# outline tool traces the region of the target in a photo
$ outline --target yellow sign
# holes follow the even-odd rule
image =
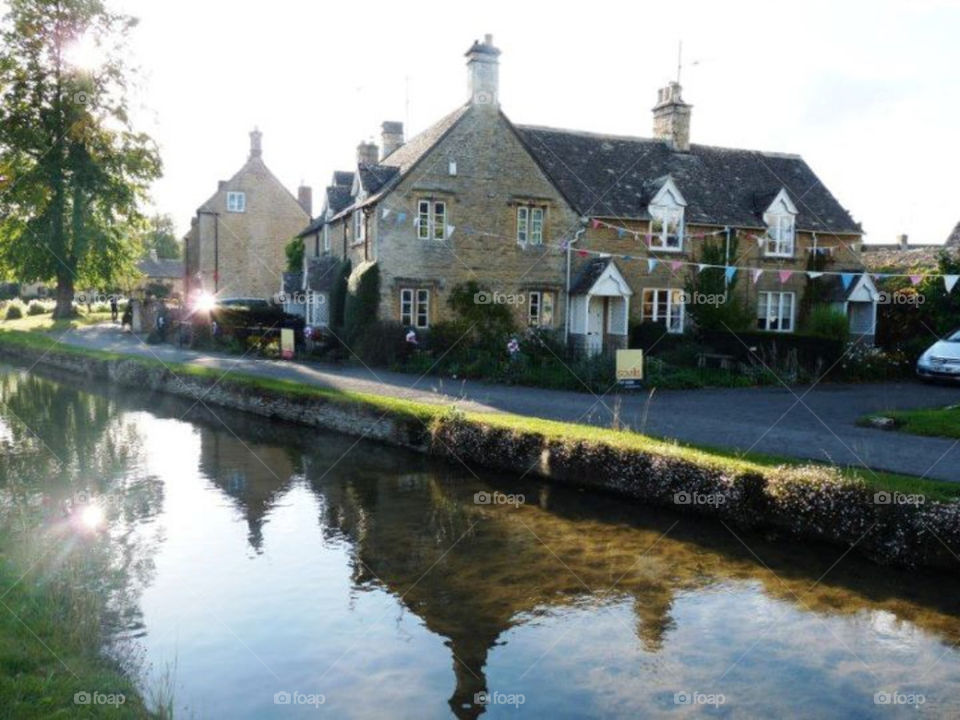
[[[616,378],[618,382],[639,381],[643,379],[643,350],[632,349],[616,351]]]
[[[295,342],[294,330],[289,328],[281,328],[281,357],[284,359],[290,359],[294,358]]]

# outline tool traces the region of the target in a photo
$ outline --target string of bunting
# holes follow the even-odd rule
[[[578,248],[573,251],[580,257],[598,256],[603,257],[612,257],[626,261],[646,261],[648,273],[652,273],[661,263],[675,273],[686,267],[696,267],[698,273],[708,269],[722,269],[727,281],[732,281],[740,271],[747,273],[755,285],[764,273],[773,272],[783,285],[793,277],[803,275],[810,279],[815,279],[825,275],[839,277],[845,290],[849,289],[855,280],[863,275],[869,275],[876,280],[895,278],[908,278],[914,287],[928,278],[942,278],[949,294],[960,279],[960,275],[933,273],[912,274],[908,273],[871,273],[851,271],[826,271],[771,269],[737,265],[722,265],[679,260],[669,260],[653,257],[640,257],[628,254],[617,254],[604,251]],[[591,223],[593,228],[605,227],[617,230],[618,237],[624,237],[629,234],[638,239],[644,238],[649,251],[656,251],[649,247],[652,235],[597,219],[592,219]],[[407,217],[407,212],[383,208],[380,215],[384,220],[394,215],[396,224],[405,224]],[[684,239],[699,239],[725,234],[727,229],[720,229],[711,232],[684,234]],[[762,244],[771,239],[765,235],[754,235],[733,228],[734,233],[741,234]],[[468,227],[463,227],[462,232],[497,238],[503,237],[486,232],[475,231]],[[565,253],[570,247],[570,239],[549,247]],[[452,224],[445,224],[444,240],[450,238],[457,228]],[[418,215],[413,221],[414,228],[419,228],[421,219]]]

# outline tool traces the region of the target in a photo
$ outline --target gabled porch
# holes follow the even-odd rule
[[[612,258],[600,257],[586,263],[571,286],[569,293],[569,313],[568,322],[570,342],[575,349],[590,355],[627,347],[630,305],[633,292]]]

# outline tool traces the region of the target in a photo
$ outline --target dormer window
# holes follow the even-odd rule
[[[227,193],[227,211],[230,212],[241,213],[245,212],[245,192],[231,192],[233,191]]]
[[[683,248],[684,222],[684,211],[686,202],[675,185],[672,179],[668,177],[649,205],[649,213],[651,217],[650,230],[650,249],[675,252],[681,252]]]
[[[797,210],[786,191],[783,188],[764,214],[764,221],[767,225],[767,234],[764,246],[764,255],[770,257],[793,257],[795,249],[795,229]]]

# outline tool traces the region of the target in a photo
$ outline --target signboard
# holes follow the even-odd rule
[[[619,383],[628,385],[638,383],[643,380],[643,350],[634,349],[616,350],[616,378]]]
[[[294,358],[295,342],[294,330],[289,328],[282,328],[280,336],[281,344],[281,357],[284,359],[290,359]]]

